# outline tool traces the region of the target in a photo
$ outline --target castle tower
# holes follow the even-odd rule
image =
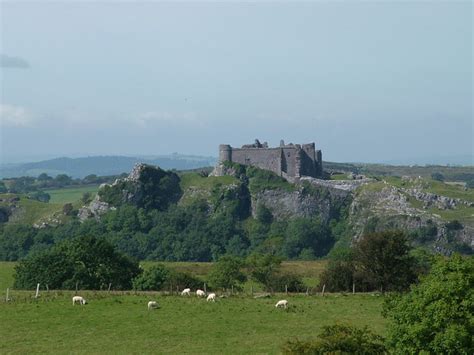
[[[222,163],[226,161],[232,161],[232,149],[230,145],[225,144],[221,144],[220,146],[219,144],[219,163]]]

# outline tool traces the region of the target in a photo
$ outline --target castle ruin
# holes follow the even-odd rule
[[[315,150],[315,143],[303,144],[285,144],[283,140],[280,141],[280,147],[269,148],[267,142],[261,143],[256,139],[254,144],[250,144],[244,145],[240,148],[234,148],[229,145],[223,144],[219,145],[219,165],[226,161],[258,167],[262,169],[269,170],[284,178],[289,180],[303,176],[308,176],[318,178],[322,177],[323,170],[322,167],[322,157],[321,150]]]

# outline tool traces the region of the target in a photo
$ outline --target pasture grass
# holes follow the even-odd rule
[[[15,209],[15,210],[12,216],[11,215],[8,221],[14,223],[19,222],[27,224],[34,224],[39,220],[55,213],[56,212],[61,210],[62,205],[54,203],[50,203],[40,202],[36,200],[28,199],[25,195],[7,194],[0,194],[0,199],[9,199],[16,196],[20,198],[19,202],[15,202],[15,205],[19,207]],[[0,207],[1,205],[8,206],[8,203],[0,203]]]
[[[0,313],[2,317],[0,324],[0,347],[3,353],[149,353],[272,354],[279,353],[282,344],[289,338],[297,338],[303,340],[314,338],[323,326],[343,321],[358,326],[367,326],[376,333],[384,336],[386,323],[381,314],[382,297],[366,294],[349,295],[329,294],[325,296],[284,295],[280,294],[267,298],[255,299],[247,295],[220,298],[214,303],[193,297],[167,296],[150,293],[130,294],[108,294],[104,292],[80,292],[89,302],[84,306],[72,306],[72,292],[51,291],[42,293],[38,300],[31,299],[33,291],[14,294],[11,302],[0,301]],[[288,310],[274,308],[275,303],[283,297],[290,302]],[[146,305],[149,300],[156,300],[161,305],[159,309],[148,311]]]
[[[16,264],[15,262],[8,262],[0,261],[0,292],[4,292],[7,288],[11,288],[13,287],[14,277],[14,268]]]
[[[93,197],[97,192],[100,186],[96,185],[91,186],[86,186],[65,188],[46,190],[45,191],[51,196],[50,203],[55,204],[59,204],[63,205],[66,203],[73,203],[81,199],[82,195],[88,191]]]

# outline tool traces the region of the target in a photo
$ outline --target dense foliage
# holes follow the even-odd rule
[[[321,332],[316,340],[311,341],[289,340],[284,344],[282,349],[284,354],[309,354],[313,355],[328,354],[361,354],[372,355],[386,354],[387,351],[383,342],[383,338],[371,332],[367,327],[363,328],[358,328],[350,325],[342,324],[337,324],[329,326],[324,326]]]
[[[387,299],[385,307],[385,315],[389,317],[391,321],[389,328],[389,345],[395,354],[423,353],[446,354],[474,354],[474,348],[473,336],[474,332],[474,259],[456,255],[448,259],[439,257],[434,264],[430,273],[417,285],[413,286],[410,292],[404,295],[398,295]]]
[[[215,288],[227,289],[231,289],[242,290],[242,284],[248,279],[242,270],[244,265],[243,260],[237,257],[229,256],[223,256],[214,264],[212,269],[209,275],[209,281],[211,286]]]
[[[111,283],[115,289],[130,289],[132,285],[132,279],[140,273],[138,263],[133,261],[128,257],[116,251],[112,245],[102,238],[85,236],[60,243],[50,249],[32,254],[23,260],[16,266],[15,283],[15,288],[24,289],[34,288],[38,282],[54,289],[73,289],[77,286],[84,289],[100,289],[105,288]]]
[[[418,274],[426,271],[426,265],[419,264],[414,256],[410,253],[411,249],[407,235],[400,231],[385,231],[383,232],[371,233],[364,235],[349,249],[342,249],[338,252],[333,252],[327,267],[320,278],[320,285],[326,285],[328,291],[350,291],[355,283],[358,291],[368,291],[377,289],[383,291],[403,290],[408,288],[410,284],[416,281]]]

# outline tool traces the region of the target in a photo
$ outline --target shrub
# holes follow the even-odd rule
[[[383,338],[370,331],[367,327],[359,328],[350,325],[340,324],[328,326],[324,326],[322,331],[316,340],[310,341],[289,340],[283,345],[282,349],[284,354],[355,354],[378,355],[387,353],[386,349],[383,342]]]

